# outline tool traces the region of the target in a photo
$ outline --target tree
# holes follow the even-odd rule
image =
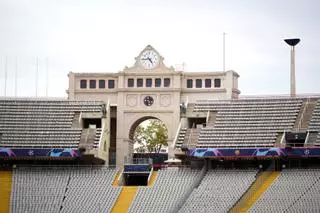
[[[159,120],[155,119],[151,119],[147,126],[141,124],[137,126],[136,130],[135,131],[133,141],[139,146],[134,150],[137,152],[147,152],[151,153],[152,152],[159,153],[162,147],[168,145],[167,141],[168,137],[167,130],[164,124],[164,123]]]

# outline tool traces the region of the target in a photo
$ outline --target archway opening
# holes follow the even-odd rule
[[[130,130],[129,137],[132,144],[132,148],[131,153],[133,153],[132,158],[133,156],[133,161],[138,161],[142,159],[152,159],[153,168],[158,169],[164,165],[164,161],[168,159],[168,130],[164,122],[159,119],[155,117],[144,117],[137,120],[132,126]]]

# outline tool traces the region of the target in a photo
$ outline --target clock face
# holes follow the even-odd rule
[[[146,106],[150,106],[154,103],[154,99],[150,96],[146,96],[144,99],[144,103]]]
[[[155,51],[151,50],[146,50],[141,54],[140,59],[140,64],[146,69],[152,69],[156,67],[159,63],[159,56]]]

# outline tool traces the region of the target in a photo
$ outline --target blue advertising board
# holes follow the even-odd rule
[[[63,157],[79,157],[81,152],[77,149],[69,149],[71,148],[59,149],[54,148],[50,149],[33,149],[35,148],[27,149],[23,149],[5,148],[0,148],[0,158],[8,158],[13,157],[11,158],[26,157],[58,157],[56,158]]]
[[[199,158],[208,157],[217,157],[215,158],[224,157],[240,157],[238,158],[244,157],[248,158],[267,157],[320,157],[320,148],[316,147],[309,147],[311,148],[303,147],[299,147],[293,148],[287,147],[285,148],[274,147],[270,148],[196,148],[188,150],[188,155],[192,157],[201,157]]]

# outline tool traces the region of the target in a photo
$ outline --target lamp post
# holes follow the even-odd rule
[[[284,39],[284,40],[287,44],[291,46],[291,69],[290,80],[291,78],[290,84],[290,88],[291,92],[290,93],[291,97],[295,97],[296,95],[296,89],[295,72],[295,47],[300,41],[300,39],[296,38],[292,39]]]

